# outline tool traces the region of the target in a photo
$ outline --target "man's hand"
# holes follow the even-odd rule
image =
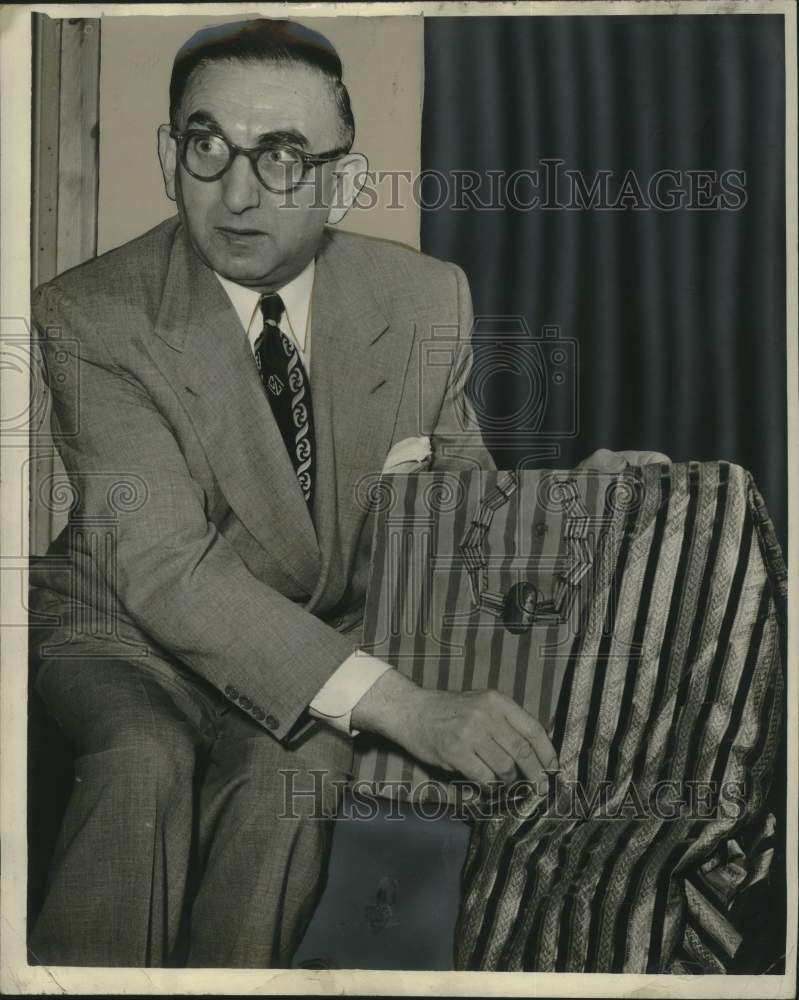
[[[367,692],[352,712],[352,727],[377,733],[395,742],[425,763],[458,773],[471,780],[485,785],[500,780],[508,783],[521,778],[540,784],[545,780],[544,770],[557,771],[558,763],[556,753],[542,725],[510,699],[496,691],[453,693],[423,690],[394,670],[388,670]]]
[[[599,449],[577,464],[577,469],[590,469],[607,473],[619,472],[630,466],[641,466],[654,463],[671,463],[669,457],[662,453],[656,452],[630,450],[616,451],[605,449]]]

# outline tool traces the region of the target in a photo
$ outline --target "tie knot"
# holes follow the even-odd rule
[[[275,293],[269,293],[261,297],[260,306],[263,318],[266,324],[278,327],[285,309],[284,304],[279,294]]]

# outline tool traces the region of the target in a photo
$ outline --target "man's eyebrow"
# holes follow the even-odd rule
[[[260,134],[256,139],[255,145],[260,145],[264,143],[284,143],[305,148],[309,147],[309,140],[302,132],[293,128],[279,129]],[[187,126],[196,125],[204,126],[224,135],[224,130],[211,113],[201,110],[197,110],[188,116]]]
[[[263,133],[257,137],[257,144],[268,142],[286,143],[290,145],[305,147],[309,146],[309,141],[307,137],[297,129],[291,128],[287,129],[274,130],[268,133]]]
[[[198,110],[189,115],[187,122],[187,127],[193,124],[199,125],[203,125],[222,133],[222,128],[212,115],[208,112],[202,110]]]

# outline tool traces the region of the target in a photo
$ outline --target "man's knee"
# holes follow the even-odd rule
[[[260,755],[256,751],[252,758],[249,782],[249,793],[252,799],[261,803],[282,821],[301,820],[328,820],[334,817],[347,782],[345,774],[320,763],[316,765],[297,756],[287,754],[275,765],[274,758]]]
[[[130,780],[161,795],[191,795],[194,771],[196,764],[196,751],[191,741],[178,732],[152,724],[142,727],[124,723],[93,748],[76,759],[76,772],[89,768],[93,771],[99,770],[107,779],[120,778]]]
[[[175,771],[184,776],[193,769],[195,732],[173,700],[172,694],[154,679],[142,673],[136,665],[121,661],[88,660],[52,666],[46,675],[42,692],[48,712],[55,719],[70,742],[78,758],[107,755],[109,763],[128,761],[146,773],[157,773],[163,777]]]

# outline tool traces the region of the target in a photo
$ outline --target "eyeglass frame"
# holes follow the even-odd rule
[[[307,153],[289,143],[273,142],[266,142],[250,148],[241,147],[233,143],[219,132],[201,128],[193,128],[180,131],[166,124],[162,127],[169,128],[169,135],[177,142],[180,161],[186,171],[194,178],[202,181],[211,182],[218,180],[226,174],[239,154],[247,158],[258,181],[265,189],[275,194],[286,194],[295,191],[303,182],[304,177],[311,168],[333,161],[351,152],[351,144],[324,153],[314,154]],[[284,189],[276,189],[267,185],[260,175],[256,160],[266,150],[276,148],[289,149],[301,158],[303,166],[302,173],[294,186]],[[209,135],[222,140],[231,154],[227,164],[216,174],[210,177],[201,176],[192,171],[186,162],[187,139],[192,135]]]

